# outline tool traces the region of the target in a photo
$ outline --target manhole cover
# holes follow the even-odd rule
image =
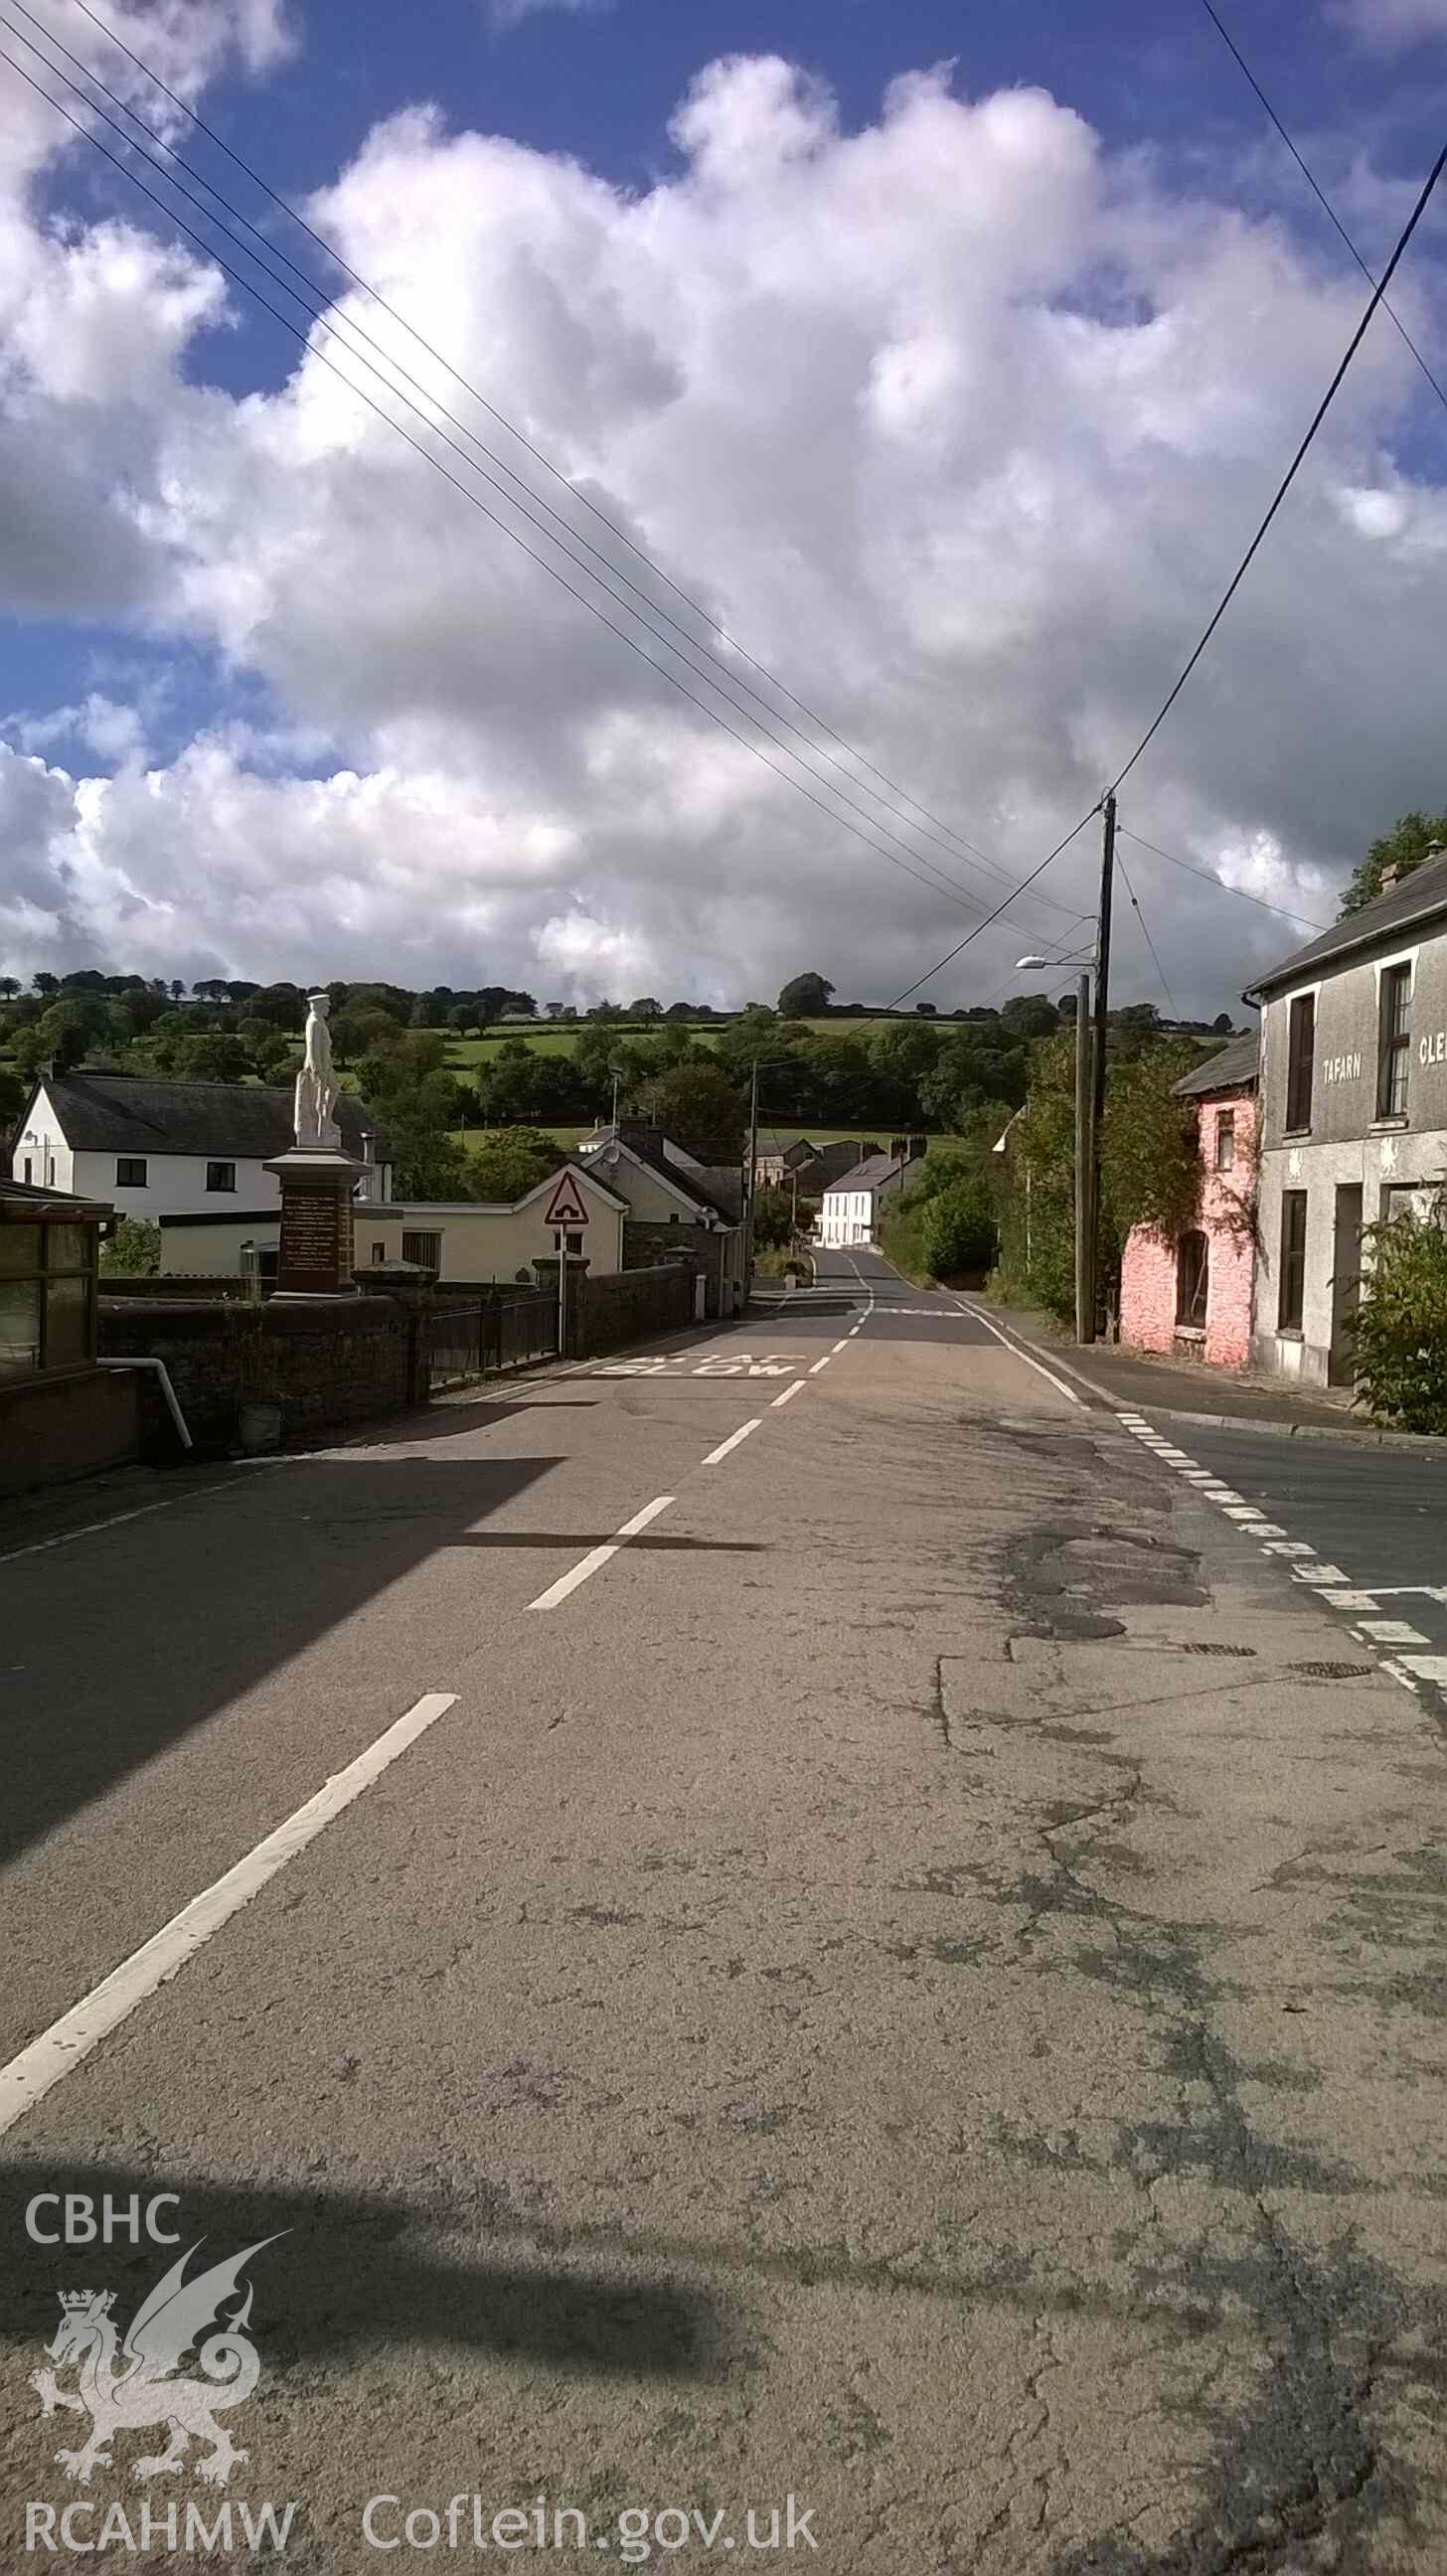
[[[1287,1670],[1304,1676],[1331,1680],[1346,1678],[1371,1678],[1376,1668],[1370,1665],[1340,1661],[1310,1661],[1287,1666]]]
[[[1239,1644],[1208,1642],[1180,1642],[1177,1650],[1187,1654],[1207,1656],[1221,1656],[1243,1658],[1253,1658],[1257,1650]]]

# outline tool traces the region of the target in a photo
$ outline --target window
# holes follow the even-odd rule
[[[1218,1112],[1216,1123],[1215,1150],[1215,1168],[1220,1171],[1231,1171],[1235,1165],[1235,1113],[1231,1109]]]
[[[1202,1230],[1190,1230],[1180,1238],[1177,1250],[1177,1287],[1176,1320],[1178,1327],[1195,1330],[1205,1329],[1208,1281],[1208,1241]]]
[[[116,1172],[116,1187],[146,1188],[148,1179],[148,1163],[146,1157],[117,1157]]]
[[[402,1237],[401,1256],[404,1261],[440,1271],[442,1239],[441,1231],[404,1230]]]
[[[88,1362],[93,1354],[96,1239],[95,1227],[72,1223],[42,1225],[21,1223],[0,1226],[0,1381]]]
[[[584,1236],[580,1230],[566,1233],[565,1245],[567,1256],[581,1256],[584,1249]]]
[[[1315,1029],[1315,994],[1296,997],[1290,1004],[1286,1110],[1285,1124],[1288,1132],[1305,1132],[1311,1127]]]
[[[1385,968],[1380,976],[1376,1115],[1378,1119],[1405,1117],[1407,1109],[1410,1046],[1411,964],[1406,962]]]
[[[231,1161],[208,1161],[206,1185],[208,1192],[234,1192],[236,1187],[235,1163]]]
[[[27,1184],[31,1184],[33,1175],[33,1158],[27,1155],[23,1160],[22,1180]]]
[[[374,1266],[381,1263],[386,1259],[385,1244],[379,1240],[373,1243],[371,1251],[371,1261]]]
[[[1278,1329],[1282,1331],[1300,1331],[1303,1321],[1308,1192],[1303,1191],[1283,1192],[1282,1209]]]

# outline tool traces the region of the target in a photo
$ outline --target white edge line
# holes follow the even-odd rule
[[[704,1457],[701,1463],[705,1465],[713,1465],[721,1462],[753,1432],[760,1426],[762,1417],[755,1417],[745,1423]]]
[[[786,1390],[772,1400],[771,1409],[779,1409],[786,1405],[799,1393],[803,1391],[803,1380],[800,1379],[791,1384]]]
[[[1008,1336],[977,1306],[962,1307],[961,1311],[981,1321],[1000,1343],[1015,1356],[1029,1365],[1045,1378],[1077,1408],[1081,1408],[1083,1400],[1062,1378]]]
[[[9,2130],[151,1994],[175,1976],[191,1956],[457,1701],[456,1692],[425,1693],[406,1713],[218,1880],[196,1897],[79,2002],[0,2070],[0,2136]]]

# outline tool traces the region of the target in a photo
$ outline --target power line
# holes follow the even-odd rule
[[[1130,902],[1159,977],[1173,1019],[1179,1019],[1181,1015],[1153,940],[1141,906],[1125,869],[1124,863],[1117,850],[1116,862]]]
[[[1259,897],[1242,888],[1230,885],[1210,871],[1196,866],[1175,854],[1167,852],[1124,825],[1118,823],[1118,832],[1158,857],[1194,876],[1221,892],[1249,902],[1299,926],[1320,932],[1329,926],[1307,916],[1302,916]]]
[[[570,499],[585,509],[728,647],[790,704],[796,706],[805,717],[873,778],[889,789],[900,804],[879,796],[877,792],[855,779],[823,744],[813,741],[740,677],[739,683],[779,721],[800,734],[812,750],[863,789],[863,792],[908,821],[903,808],[910,807],[939,831],[923,831],[921,825],[913,823],[908,827],[940,846],[966,852],[989,874],[999,881],[1009,883],[1008,873],[963,835],[871,762],[828,723],[815,709],[789,689],[766,665],[749,651],[685,589],[671,578],[607,513],[576,487],[547,454],[461,373],[462,372],[429,342],[379,290],[357,272],[325,238],[201,117],[84,0],[75,0],[82,13],[170,102],[270,199],[288,216],[338,270],[365,294],[421,347],[493,419],[529,453],[568,492]],[[22,0],[12,0],[12,5],[170,156],[236,216],[257,240],[265,239],[235,207],[229,207],[228,202],[207,178],[177,152],[174,147],[35,18]],[[425,387],[389,354],[387,361],[541,508],[552,509],[529,485],[521,481],[493,450],[486,447]],[[689,634],[660,604],[638,589],[618,565],[599,553],[581,533],[567,521],[562,521],[571,536],[639,596],[644,598],[652,614],[662,618],[701,652],[717,663],[717,658],[699,639]],[[301,277],[314,294],[321,295],[330,310],[336,299],[324,295],[324,290],[277,245],[265,244],[296,276]],[[353,317],[342,317],[350,328],[375,349],[379,346]],[[1068,910],[1043,895],[1039,900],[1054,909]],[[24,44],[29,42],[17,29],[10,29]],[[55,66],[46,64],[54,72]]]
[[[1200,638],[1151,724],[1113,781],[1111,793],[1117,790],[1139,761],[1187,683],[1246,574],[1309,449],[1428,204],[1447,159],[1446,144],[1431,169],[1379,283],[1375,285],[1373,293],[1331,381],[1258,528]]]
[[[561,572],[522,537],[495,511],[488,506],[469,485],[465,484],[434,454],[409,432],[407,428],[379,403],[358,383],[312,342],[311,335],[273,304],[260,291],[254,283],[220,255],[213,244],[206,240],[151,188],[123,161],[93,134],[57,99],[47,90],[20,64],[0,46],[0,60],[7,64],[18,76],[42,98],[98,153],[114,167],[165,216],[168,221],[191,240],[262,309],[289,331],[318,362],[329,369],[361,402],[389,427],[420,457],[430,465],[485,517],[495,525],[537,565],[643,660],[655,670],[691,704],[729,736],[757,758],[777,776],[803,796],[833,823],[853,833],[855,837],[904,873],[913,877],[934,894],[942,893],[965,909],[978,909],[978,898],[954,891],[952,881],[946,879],[921,852],[913,849],[864,808],[855,805],[827,780],[820,777],[817,771],[809,770],[792,747],[770,731],[748,708],[744,707],[705,672],[699,670],[677,647],[672,645],[651,626],[638,610],[633,609],[597,574],[591,572],[561,539],[513,500],[510,495],[502,494],[511,507],[541,534],[546,542],[552,545],[579,569],[587,579],[594,581],[609,597],[640,625],[653,641],[659,643],[665,651],[672,653],[688,669],[716,692],[762,734],[784,752],[786,757],[794,760],[830,794],[839,797],[841,802],[848,805],[873,827],[870,831],[861,830],[859,824],[849,821],[848,817],[833,806],[826,804],[821,796],[815,794],[790,772],[784,769],[753,741],[692,690],[686,686],[668,666],[646,650],[639,642],[600,608],[595,601],[569,581]],[[355,361],[359,356],[331,325],[315,312],[312,318]],[[444,443],[460,455],[453,441],[447,439],[445,433],[436,430],[434,424],[425,420],[415,404],[409,402],[405,395],[398,396],[433,434],[442,438]],[[103,115],[61,72],[48,63],[47,68],[79,97],[90,112]],[[886,837],[897,841],[900,848],[908,852],[908,858],[900,858],[873,836],[876,831],[885,833]],[[495,490],[499,489],[493,478],[487,475],[469,459],[461,457],[468,469]],[[389,383],[368,360],[363,357],[360,361],[390,392],[396,393],[397,389]],[[281,284],[282,290],[299,303],[303,300],[269,271],[262,269],[272,284]],[[29,41],[7,21],[0,19],[0,24],[5,24],[17,40],[28,46]],[[169,186],[176,187],[179,192],[186,194],[190,203],[189,192],[180,191],[178,182],[174,181],[167,172],[159,172]],[[258,268],[264,265],[253,253],[243,252]],[[997,916],[988,914],[977,927],[983,929]],[[153,169],[157,166],[142,150],[141,155]],[[128,149],[141,150],[124,136]],[[216,218],[203,208],[207,221],[216,222]],[[930,869],[932,873],[928,876],[920,874],[921,868]],[[1020,887],[1012,890],[1012,894],[1025,890]],[[909,860],[919,861],[918,865],[910,865]],[[36,49],[30,45],[29,50],[35,53]],[[105,122],[114,124],[108,117]]]
[[[1149,727],[1106,793],[1113,795],[1140,760],[1194,671],[1261,545],[1328,410],[1424,212],[1447,160],[1446,144],[1431,169],[1389,261],[1306,432],[1237,569],[1195,647]],[[1087,814],[1023,881],[1020,891],[1031,885],[1090,818]],[[978,932],[968,936],[906,990],[905,999],[957,957]],[[1009,897],[978,927],[983,930],[999,917],[1014,897]]]
[[[994,924],[1015,898],[1013,894],[1006,897],[1003,902],[945,956],[894,999],[888,1008],[896,1009],[949,964],[985,930]],[[1026,889],[1063,851],[1101,808],[1098,803],[1087,812],[1024,879],[1016,892]],[[1081,915],[1081,921],[1090,917]]]
[[[1377,283],[1373,273],[1354,243],[1221,18],[1211,0],[1202,0],[1202,5],[1349,253],[1370,284]],[[1382,305],[1437,396],[1447,408],[1447,393],[1427,363],[1394,308],[1384,297]]]

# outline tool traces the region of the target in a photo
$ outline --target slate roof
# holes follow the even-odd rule
[[[886,1180],[904,1168],[893,1156],[882,1152],[865,1158],[830,1184],[830,1194],[837,1191],[861,1192],[876,1189]]]
[[[1437,913],[1447,914],[1447,856],[1426,863],[1357,912],[1352,913],[1256,979],[1243,996],[1249,1001],[1297,978],[1315,965],[1331,962],[1358,949],[1404,931]]]
[[[1253,1031],[1231,1040],[1219,1051],[1172,1086],[1173,1095],[1182,1098],[1200,1097],[1221,1090],[1243,1090],[1255,1083],[1259,1073],[1259,1034]]]
[[[228,1160],[275,1158],[294,1143],[294,1097],[291,1089],[80,1072],[45,1077],[42,1084],[56,1112],[65,1141],[72,1150],[122,1155],[177,1154]],[[338,1094],[335,1112],[346,1150],[360,1157],[363,1131],[376,1125],[364,1103],[354,1095]],[[377,1159],[386,1159],[382,1138],[377,1136]],[[30,1103],[19,1124],[26,1125]]]
[[[707,1167],[690,1160],[681,1164],[672,1158],[664,1130],[631,1123],[621,1126],[617,1141],[622,1150],[658,1173],[683,1199],[734,1226],[743,1220],[743,1174],[726,1167]],[[613,1139],[611,1130],[602,1134],[596,1144],[577,1148],[576,1161],[585,1172],[606,1152]]]

